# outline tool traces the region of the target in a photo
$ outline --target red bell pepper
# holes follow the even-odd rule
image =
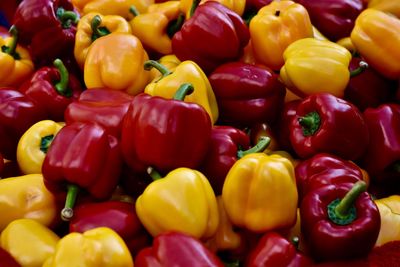
[[[253,9],[258,10],[267,5],[271,3],[274,0],[247,0],[246,3],[246,9]]]
[[[46,118],[46,114],[42,108],[35,102],[18,91],[10,88],[0,88],[0,153],[7,159],[12,160],[16,158],[16,150],[20,137],[35,123]]]
[[[365,7],[362,0],[321,0],[317,1],[313,0],[296,0],[294,1],[304,6],[307,10],[310,16],[311,21],[322,34],[332,41],[336,41],[342,38],[350,36],[350,34],[355,24],[355,20]]]
[[[178,167],[185,167],[196,169],[201,163],[206,155],[210,140],[211,130],[211,121],[210,117],[203,107],[195,103],[188,103],[183,101],[184,97],[193,91],[193,86],[190,84],[183,84],[176,93],[174,99],[165,99],[157,96],[153,97],[145,93],[135,96],[123,121],[121,142],[122,146],[122,151],[126,162],[134,171],[143,172],[149,166],[153,167],[158,171],[166,173]]]
[[[275,130],[277,138],[279,145],[283,150],[291,152],[294,152],[293,149],[292,145],[290,141],[290,133],[291,135],[290,125],[293,118],[296,114],[296,111],[298,106],[301,102],[301,100],[291,100],[293,101],[286,102],[281,113]]]
[[[369,140],[368,129],[360,111],[351,103],[327,93],[313,94],[302,100],[297,109],[290,126],[291,131],[290,140],[295,152],[302,158],[308,158],[318,153],[324,152],[331,153],[344,159],[353,160],[359,159],[365,153]]]
[[[301,230],[306,244],[315,260],[334,260],[356,258],[366,256],[373,248],[378,236],[380,229],[380,215],[377,206],[366,191],[366,184],[363,180],[353,184],[334,184],[323,186],[315,190],[309,192],[303,199],[300,210],[301,224]]]
[[[78,20],[78,14],[74,12],[74,8],[72,4],[69,0],[24,0],[19,5],[14,15],[13,23],[19,31],[22,44],[29,45],[35,62],[40,65],[52,62],[57,58],[59,58],[66,54],[73,55],[73,50],[75,41],[76,27]]]
[[[64,112],[69,104],[78,98],[83,89],[78,79],[72,75],[69,75],[68,71],[61,60],[57,59],[54,62],[54,68],[48,67],[43,67],[36,71],[30,79],[24,83],[22,85],[18,90],[23,93],[39,104],[46,111],[48,119],[49,118],[56,121],[64,121]]]
[[[21,266],[12,256],[9,252],[4,249],[0,247],[0,267],[21,267]]]
[[[283,106],[286,91],[284,85],[278,80],[279,76],[269,69],[265,67],[247,64],[240,62],[232,62],[221,65],[209,76],[209,80],[217,99],[219,111],[219,119],[221,123],[239,127],[245,127],[264,122],[271,124],[276,120]]]
[[[182,61],[191,60],[197,63],[205,73],[210,73],[218,66],[224,63],[238,59],[241,55],[242,51],[249,41],[250,37],[248,28],[240,16],[230,9],[215,1],[208,1],[197,7],[192,17],[184,23],[181,29],[172,37],[172,49],[174,54]],[[198,3],[201,1],[193,1]]]
[[[61,213],[63,220],[69,220],[73,215],[72,205],[74,205],[79,189],[82,189],[96,200],[103,200],[109,198],[112,194],[117,185],[122,165],[122,160],[120,152],[119,142],[117,138],[107,133],[106,129],[99,125],[94,123],[84,123],[76,122],[65,126],[60,130],[54,139],[47,153],[43,163],[42,170],[45,185],[48,189],[56,194],[61,194],[68,190],[65,206]]]
[[[248,267],[262,267],[266,266],[283,267],[291,266],[296,267],[308,267],[312,265],[312,260],[306,256],[297,251],[297,249],[295,245],[276,232],[269,232],[264,234],[253,251],[250,254],[245,266]]]
[[[111,90],[103,88],[98,89],[92,89],[84,91],[79,97],[77,101],[72,102],[66,109],[64,115],[66,123],[69,124],[77,121],[82,122],[96,122],[106,128],[110,134],[112,134],[120,139],[123,117],[127,112],[131,101],[133,100],[133,97],[124,92],[120,91]]]
[[[369,130],[370,140],[366,153],[362,160],[362,165],[367,171],[371,177],[371,180],[380,183],[394,182],[397,185],[400,178],[400,105],[396,104],[385,104],[375,108],[369,108],[364,111],[364,117]]]
[[[134,256],[142,249],[151,244],[150,241],[150,236],[145,230],[136,214],[135,208],[135,204],[119,201],[107,201],[105,202],[99,202],[87,203],[77,206],[74,211],[74,216],[69,224],[69,228],[70,232],[78,232],[82,233],[88,230],[99,227],[108,227],[112,229],[120,235],[133,255]]]
[[[176,232],[168,232],[170,233],[161,234],[155,237],[152,247],[141,250],[135,259],[135,267],[154,267],[158,266],[191,267],[224,267],[223,263],[203,245],[200,241],[195,238],[185,234]]]

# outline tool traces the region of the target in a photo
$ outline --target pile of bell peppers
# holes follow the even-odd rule
[[[40,266],[47,267],[104,266],[123,267],[134,266],[193,267],[238,266],[252,267],[271,266],[396,266],[400,265],[400,236],[400,2],[391,0],[103,0],[2,0],[0,4],[0,221],[0,266]]]

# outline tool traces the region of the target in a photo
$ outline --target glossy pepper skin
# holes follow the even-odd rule
[[[13,23],[19,31],[21,36],[21,42],[29,47],[35,62],[39,64],[45,64],[51,62],[59,57],[72,54],[75,40],[76,26],[78,19],[78,14],[74,12],[74,8],[69,0],[61,0],[57,1],[51,0],[24,0],[19,5],[14,15]]]
[[[69,74],[67,69],[61,60],[57,59],[54,62],[54,67],[43,67],[36,71],[29,80],[27,80],[18,90],[36,102],[47,112],[47,118],[58,121],[64,121],[64,112],[69,104],[78,98],[83,89],[78,78],[71,74]]]
[[[254,54],[257,61],[258,62],[274,70],[278,70],[285,64],[283,54],[285,50],[290,44],[299,39],[313,37],[313,28],[308,13],[304,7],[292,1],[273,1],[273,2],[260,9],[256,15],[251,20],[249,28]]]
[[[297,108],[301,101],[302,100],[298,99],[296,100],[292,100],[285,103],[282,110],[277,123],[277,130],[275,130],[279,147],[284,150],[287,151],[294,153],[292,145],[290,141],[290,126],[292,118],[296,115],[296,112]]]
[[[84,80],[88,89],[94,88],[105,87],[114,90],[124,91],[132,95],[136,95],[143,91],[149,80],[149,74],[143,68],[144,61],[148,60],[148,56],[139,39],[131,34],[114,32],[96,40],[92,45],[87,55],[84,67]]]
[[[116,232],[109,228],[105,227],[99,227],[83,232],[85,233],[71,233],[63,237],[57,244],[55,252],[52,256],[47,259],[43,266],[44,267],[60,267],[75,266],[88,267],[92,266],[117,267],[133,267],[133,260],[131,255],[123,240]]]
[[[82,233],[88,230],[99,227],[108,227],[115,231],[125,242],[128,248],[134,256],[140,250],[149,244],[150,244],[148,235],[144,229],[136,214],[134,204],[120,201],[107,201],[103,202],[84,203],[75,209],[75,215],[69,223],[69,231]]]
[[[296,2],[304,6],[307,10],[314,26],[325,36],[330,40],[335,41],[345,37],[349,36],[354,26],[355,21],[358,15],[364,10],[363,0],[324,0],[320,1],[304,0],[296,0]]]
[[[0,88],[0,151],[4,158],[11,160],[16,159],[16,151],[19,139],[25,132],[28,129],[34,124],[39,121],[46,119],[46,114],[42,108],[35,102],[15,89],[9,88]]]
[[[154,238],[153,246],[142,250],[139,253],[135,259],[135,266],[138,267],[172,266],[181,267],[189,266],[198,267],[223,267],[224,265],[219,259],[219,258],[210,252],[200,241],[193,237],[179,232],[168,232],[170,233],[161,234]]]
[[[400,5],[398,2],[389,0],[369,0],[368,3],[368,8],[371,8],[383,11],[387,13],[390,13],[396,16],[396,17],[400,17]]]
[[[225,180],[222,191],[222,196],[225,208],[229,218],[235,226],[242,227],[255,232],[265,232],[271,230],[293,226],[296,220],[296,210],[298,197],[294,174],[294,169],[292,163],[287,159],[278,155],[267,155],[263,153],[251,153],[238,160],[231,168]],[[264,205],[269,202],[272,205]],[[285,194],[285,198],[280,197]]]
[[[297,96],[304,97],[313,93],[326,92],[332,94],[338,97],[343,97],[345,89],[350,78],[350,73],[348,68],[351,58],[351,53],[345,48],[335,43],[324,40],[319,40],[312,38],[305,38],[296,41],[290,44],[285,51],[283,55],[286,64],[280,69],[280,77],[287,88],[294,92]],[[304,77],[311,77],[305,80]],[[331,71],[326,71],[328,69]]]
[[[21,266],[7,251],[0,247],[0,267],[21,267]]]
[[[196,168],[200,165],[206,154],[210,140],[211,130],[211,120],[204,108],[197,104],[182,101],[183,98],[177,99],[167,99],[157,96],[153,97],[147,94],[143,93],[134,98],[124,119],[122,127],[121,145],[124,158],[127,163],[133,170],[140,171],[146,170],[147,166],[152,166],[158,171],[165,173],[180,167]],[[141,169],[136,166],[142,165]],[[184,89],[185,85],[180,89]],[[176,147],[180,148],[178,151]]]
[[[390,79],[398,79],[400,76],[400,54],[396,48],[400,45],[400,35],[399,31],[400,27],[400,19],[394,16],[378,10],[368,8],[361,13],[357,18],[355,25],[351,33],[351,40],[359,53],[371,66],[384,76]]]
[[[310,249],[311,255],[318,260],[336,260],[354,258],[367,256],[373,247],[377,239],[381,225],[379,212],[377,207],[366,190],[366,185],[362,180],[354,184],[335,184],[323,186],[315,190],[309,192],[304,198],[301,204],[300,212],[301,220],[301,230],[307,245]]]
[[[312,262],[311,259],[297,251],[296,247],[292,243],[276,232],[268,232],[262,236],[257,245],[251,252],[245,266],[248,267],[260,267],[267,266],[284,267],[288,266],[305,267],[312,266]]]
[[[238,59],[249,41],[250,35],[247,27],[240,16],[231,10],[219,3],[214,1],[209,1],[197,7],[192,17],[184,23],[183,27],[172,37],[172,52],[181,60],[192,60],[196,62],[206,74],[210,73],[218,66],[224,63]]]
[[[251,126],[255,124],[264,122],[273,123],[276,119],[283,105],[285,94],[285,89],[282,83],[278,79],[278,75],[274,73],[271,69],[260,66],[237,62],[232,62],[221,65],[209,75],[209,80],[217,99],[220,114],[219,119],[220,123],[241,127]]]
[[[397,181],[400,177],[399,164],[400,166],[400,142],[399,138],[400,132],[400,105],[396,104],[383,104],[376,108],[369,108],[365,110],[363,114],[367,125],[370,137],[370,141],[365,154],[362,160],[362,165],[367,171],[371,177],[372,180],[381,183]]]
[[[103,126],[111,134],[120,139],[121,133],[123,116],[127,113],[130,103],[133,99],[133,96],[121,91],[116,91],[105,88],[95,88],[97,89],[86,90],[82,92],[77,100],[69,104],[66,109],[64,115],[65,121],[68,125],[74,122],[95,122]]]
[[[220,3],[226,7],[230,9],[236,13],[240,16],[242,16],[245,8],[246,2],[246,0],[201,0],[199,4],[202,4],[209,1],[215,1]],[[191,8],[193,4],[194,0],[180,0],[180,10],[186,14],[186,19],[189,19],[191,16]]]
[[[381,246],[389,242],[396,241],[400,240],[400,233],[399,229],[400,223],[400,195],[392,195],[387,197],[374,200],[374,201],[377,206],[379,210],[381,221],[381,226],[380,230],[375,246]]]
[[[333,154],[348,160],[355,160],[360,158],[366,151],[369,141],[369,135],[367,125],[360,111],[351,103],[327,93],[318,93],[309,96],[302,101],[297,108],[296,113],[291,122],[291,132],[290,139],[295,152],[302,158],[308,158],[318,153],[324,152]]]
[[[45,120],[37,122],[33,125],[23,134],[18,143],[17,150],[17,158],[18,164],[22,172],[26,174],[42,173],[42,166],[45,156],[50,145],[55,136],[61,129],[65,124],[56,122],[51,120]]]

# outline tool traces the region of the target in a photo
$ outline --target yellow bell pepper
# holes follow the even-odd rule
[[[313,36],[315,39],[322,40],[330,40],[324,36],[315,26],[311,26],[313,27]]]
[[[162,178],[153,171],[151,174],[156,180],[152,182],[136,200],[136,211],[139,218],[142,223],[152,236],[156,236],[167,231],[179,231],[193,236],[197,238],[206,239],[212,237],[215,233],[217,229],[219,221],[218,208],[216,198],[212,188],[206,177],[198,171],[187,168],[178,168],[168,173],[166,177]]]
[[[333,42],[310,38],[306,38],[297,41],[288,46],[284,53],[285,64],[280,71],[280,76],[285,85],[298,96],[302,97],[320,92],[326,92],[334,95],[338,97],[343,97],[345,89],[350,78],[350,74],[348,67],[352,56],[350,52],[345,48]]]
[[[133,18],[130,22],[133,34],[140,39],[145,47],[165,55],[172,53],[172,44],[171,39],[174,33],[180,29],[184,21],[184,15],[180,13],[179,5],[179,1],[169,1],[163,3],[151,5],[149,8],[147,13],[139,14]]]
[[[368,8],[376,9],[387,13],[390,13],[400,18],[400,3],[399,1],[391,0],[369,0],[368,3]]]
[[[34,71],[34,65],[29,54],[28,50],[18,45],[17,46],[18,37],[18,33],[16,27],[11,27],[10,32],[12,36],[4,39],[0,36],[0,49],[1,47],[0,56],[0,87],[14,86],[18,86],[28,78]]]
[[[144,62],[148,60],[148,56],[139,39],[131,34],[114,32],[98,39],[91,45],[87,55],[84,67],[84,80],[88,89],[92,88],[105,87],[114,90],[126,91],[129,95],[135,95],[142,92],[149,81],[150,77],[149,73],[143,69]]]
[[[373,68],[389,79],[396,79],[400,78],[400,19],[381,11],[369,8],[363,11],[357,18],[351,34],[351,39],[357,50]]]
[[[156,1],[153,0],[71,0],[72,4],[77,8],[79,12],[83,15],[93,12],[97,12],[103,15],[115,15],[125,17],[123,18],[128,19],[132,17],[132,15],[129,10],[131,6],[135,6],[136,9],[141,13],[147,12],[148,7]]]
[[[307,10],[301,5],[290,1],[273,1],[271,4],[267,5],[259,10],[256,16],[254,16],[250,23],[249,29],[255,57],[257,61],[274,70],[279,70],[284,64],[283,53],[288,46],[295,41],[303,38],[312,37],[314,36],[313,29]]]
[[[27,218],[28,219],[33,219],[46,226],[52,225],[55,221],[58,214],[54,195],[46,189],[43,180],[43,176],[40,174],[31,174],[22,176],[3,179],[0,180],[0,215],[0,232],[11,222],[17,219]]]
[[[289,227],[295,224],[298,198],[293,164],[287,159],[279,155],[267,155],[263,153],[253,153],[245,156],[237,161],[231,168],[226,177],[222,191],[222,196],[225,208],[231,222],[238,227],[242,227],[255,232],[264,232]]]
[[[1,247],[10,253],[13,257],[21,266],[32,267],[41,267],[46,260],[55,252],[56,245],[60,238],[52,231],[43,225],[36,221],[31,219],[18,219],[11,222],[1,233],[0,242]]]
[[[216,98],[209,81],[206,75],[196,63],[192,61],[185,61],[178,65],[173,73],[158,62],[154,61],[147,61],[144,67],[148,70],[152,69],[153,67],[159,70],[162,74],[162,78],[154,81],[146,86],[145,93],[149,94],[153,96],[158,96],[169,99],[173,98],[177,88],[178,88],[184,83],[191,83],[195,89],[193,93],[185,97],[184,101],[189,102],[196,103],[202,106],[210,116],[213,123],[217,122],[218,114],[218,108]]]
[[[21,170],[24,174],[30,174],[41,173],[42,165],[48,149],[51,143],[55,136],[64,125],[66,123],[57,123],[53,121],[49,120],[45,120],[37,122],[33,125],[23,134],[18,143],[17,150],[17,161],[19,166]]]
[[[346,48],[349,52],[353,54],[354,53],[356,52],[356,49],[353,43],[352,42],[350,37],[346,37],[341,39],[337,41],[336,42],[336,43]]]
[[[174,54],[170,54],[162,57],[157,61],[169,70],[169,71],[174,72],[176,68],[181,62]],[[159,79],[163,76],[162,75],[159,70],[155,69],[157,68],[153,68],[150,70],[151,80],[154,81]]]
[[[114,15],[110,15],[104,16],[97,12],[91,12],[82,17],[79,21],[76,34],[74,50],[74,54],[77,64],[83,69],[86,57],[90,46],[96,39],[106,35],[113,32],[131,33],[131,28],[129,24],[123,17]]]
[[[380,230],[375,246],[380,246],[386,243],[393,241],[400,241],[400,195],[393,195],[388,197],[374,200],[374,201],[377,206],[379,210],[381,221],[381,226]]]
[[[244,12],[246,3],[246,0],[201,0],[199,4],[202,4],[208,1],[213,1],[221,3],[221,4],[230,9],[236,13],[240,16],[242,16]],[[183,13],[186,14],[186,19],[190,18],[191,14],[190,14],[193,3],[193,0],[180,0],[180,8]]]
[[[132,257],[124,241],[116,232],[109,228],[105,227],[98,227],[82,233],[73,232],[63,237],[57,244],[55,253],[44,263],[43,267],[88,267],[92,266],[103,267],[133,267],[134,265]]]

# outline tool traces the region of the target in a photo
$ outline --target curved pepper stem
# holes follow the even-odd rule
[[[321,123],[319,114],[316,112],[311,112],[300,118],[298,120],[300,125],[302,126],[303,134],[305,136],[311,136],[315,134],[318,130],[319,128]]]
[[[185,15],[182,13],[180,13],[177,19],[172,21],[168,24],[166,32],[169,37],[172,38],[176,32],[177,32],[181,29],[183,24],[185,20]]]
[[[17,26],[12,25],[9,30],[9,34],[10,33],[12,38],[11,41],[10,45],[8,46],[5,45],[0,48],[3,50],[1,51],[10,55],[15,59],[17,60],[20,59],[20,56],[16,51],[18,40],[18,31],[16,27]]]
[[[328,206],[328,216],[331,221],[339,225],[346,225],[351,223],[357,218],[356,211],[354,204],[356,200],[360,194],[366,191],[367,187],[366,183],[363,181],[359,181],[353,185],[352,189],[348,192],[346,194],[341,200],[337,199],[331,202]]]
[[[300,243],[299,237],[295,236],[291,239],[291,242],[296,249],[297,251],[299,248],[299,241]]]
[[[72,95],[72,91],[68,88],[69,78],[69,73],[67,69],[63,63],[60,59],[55,59],[57,60],[54,60],[53,64],[58,70],[60,74],[60,81],[54,85],[55,88],[60,95],[67,97],[71,97]]]
[[[67,221],[69,221],[73,216],[73,208],[75,204],[79,191],[79,187],[76,185],[72,184],[68,184],[67,186],[67,190],[68,189],[65,203],[65,207],[63,208],[61,212],[61,216],[62,220]]]
[[[176,100],[184,101],[184,98],[188,95],[192,94],[194,92],[194,88],[192,84],[188,83],[183,83],[178,89],[174,95],[173,99]]]
[[[45,153],[47,153],[48,150],[54,138],[54,135],[48,135],[41,138],[40,146],[40,150]]]
[[[135,17],[141,14],[139,12],[137,9],[134,5],[131,5],[129,9],[129,12]]]
[[[190,17],[192,17],[195,11],[199,5],[201,1],[202,0],[193,0],[193,1],[190,11]]]
[[[159,80],[173,73],[166,67],[160,63],[154,60],[147,60],[144,64],[144,69],[148,71],[152,69],[152,68],[156,68],[162,75],[162,76]]]
[[[359,67],[356,69],[350,72],[350,77],[354,77],[360,74],[366,69],[369,67],[368,63],[364,61],[360,61],[359,63]]]
[[[106,27],[99,27],[102,21],[101,17],[99,15],[95,15],[92,20],[91,23],[92,36],[91,37],[92,41],[93,41],[99,38],[107,35],[111,33],[110,32]]]
[[[67,29],[71,27],[71,24],[77,24],[79,20],[78,14],[72,11],[65,11],[64,8],[58,8],[56,14],[61,23],[61,25],[63,29]]]
[[[146,170],[149,175],[153,180],[154,181],[158,180],[163,178],[159,172],[157,171],[152,167],[148,167],[147,170]]]
[[[261,137],[257,144],[251,148],[247,150],[244,151],[240,150],[237,151],[237,158],[239,159],[247,155],[252,153],[256,153],[264,151],[268,146],[270,143],[271,139],[268,137]]]

